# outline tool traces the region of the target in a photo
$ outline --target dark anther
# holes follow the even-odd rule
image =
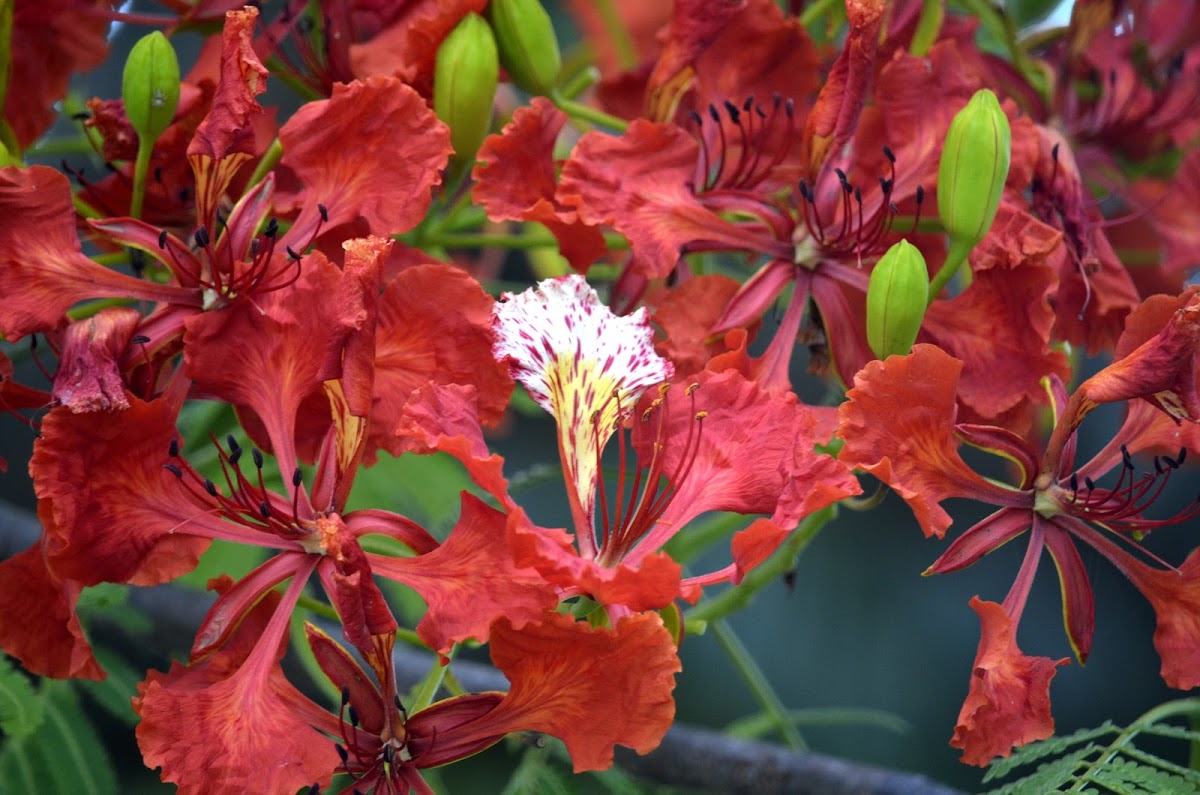
[[[382,754],[384,763],[389,766],[393,765],[394,749],[392,745],[385,745]]]
[[[712,120],[716,123],[720,124],[720,116],[715,104],[710,103],[708,107],[709,115]]]
[[[736,125],[740,123],[740,112],[736,106],[728,100],[725,100],[723,104],[732,122]]]
[[[277,236],[279,227],[277,219],[272,217],[268,222],[268,223],[263,235],[269,238],[273,238]]]
[[[243,453],[242,449],[238,448],[233,450],[229,456],[228,459],[230,466],[236,467]]]
[[[169,444],[169,456],[173,458],[178,457],[179,453],[179,444],[177,439],[172,439]]]
[[[165,249],[168,237],[168,233],[166,230],[162,230],[158,237],[158,247],[161,249]]]
[[[813,200],[810,190],[805,180],[801,179],[799,183],[798,188],[800,194],[804,200],[811,203]]]
[[[1176,460],[1177,462],[1177,466],[1182,466],[1186,460],[1188,451],[1186,447],[1181,447],[1181,448]]]
[[[131,344],[144,344],[150,342],[150,337],[143,335],[136,335],[130,340]]]
[[[71,116],[72,120],[79,121],[85,121],[91,118],[90,113],[85,111],[75,113]]]
[[[232,452],[236,452],[240,451],[240,446],[233,435],[229,434],[226,438],[227,445]]]
[[[754,111],[759,118],[763,120],[767,119],[767,113],[763,109],[761,105],[755,105]]]
[[[697,127],[702,126],[703,121],[701,116],[695,111],[689,111],[689,117]]]
[[[350,691],[349,687],[344,685],[341,689],[341,703],[343,707],[349,702],[350,696]]]
[[[1095,485],[1093,480],[1089,477],[1085,476],[1084,481],[1086,488],[1090,492],[1095,490]]]
[[[1163,472],[1162,463],[1159,456],[1155,456],[1154,461],[1154,467],[1156,471],[1156,474],[1162,474]]]
[[[775,91],[772,95],[772,103],[774,111],[778,109],[782,103],[782,97],[779,91]]]
[[[1051,150],[1051,157],[1053,162],[1057,162],[1059,154],[1059,150],[1060,144],[1055,142]]]
[[[398,695],[394,695],[394,702],[396,707],[399,711],[403,713],[407,713],[407,711],[403,704]]]
[[[153,178],[155,182],[160,184],[163,182],[162,177],[162,173],[163,173],[161,165],[156,165],[153,174]]]
[[[925,193],[923,186],[918,185],[916,189],[915,198],[917,205],[923,204]]]
[[[290,258],[297,261],[301,259],[301,255],[296,252],[288,245],[285,249]]]
[[[862,205],[862,196],[860,187],[855,186],[853,191],[855,200],[857,204]]]
[[[347,765],[349,756],[348,751],[344,747],[339,744],[335,744],[335,748],[341,760],[343,765]]]
[[[319,783],[315,783],[310,786],[308,791],[308,795],[321,795],[321,788]]]
[[[182,478],[183,473],[181,469],[177,465],[167,463],[162,467],[170,472],[178,478]]]
[[[1121,447],[1121,451],[1123,462],[1123,466],[1128,469],[1133,470],[1134,466],[1126,445],[1122,443]]]
[[[261,249],[259,238],[256,238],[251,241],[250,248],[250,256],[252,259],[256,259]]]
[[[194,240],[198,248],[206,248],[210,242],[210,237],[206,228],[202,226],[195,231]]]
[[[212,481],[206,478],[204,482],[204,488],[210,495],[214,497],[218,497],[219,495],[215,485]]]
[[[352,704],[349,708],[349,718],[351,725],[357,728],[359,724],[359,716],[356,710]]]
[[[747,97],[742,106],[743,112],[749,112],[754,105],[754,99],[753,95]]]
[[[1077,473],[1073,472],[1070,477],[1069,484],[1072,492],[1078,492],[1078,480]]]
[[[251,452],[253,461],[257,469],[261,469],[264,463],[263,454],[256,448],[252,448]]]
[[[889,210],[892,215],[899,215],[899,209],[897,205],[893,202],[889,202]]]
[[[1168,456],[1162,456],[1163,461],[1169,469],[1177,469],[1179,465],[1176,460]]]
[[[329,220],[329,214],[327,209],[323,203],[318,203],[318,210],[321,217],[322,221],[327,223]]]
[[[260,501],[259,506],[258,506],[260,515],[265,519],[269,519],[271,516],[271,510],[269,504],[265,501]]]
[[[848,182],[845,172],[839,168],[835,168],[835,172],[840,182],[843,186]]]
[[[890,163],[894,165],[896,162],[896,158],[889,146],[885,145],[882,148],[884,156],[888,159]]]
[[[789,120],[793,118],[794,114],[794,100],[790,98],[785,101],[785,112]]]
[[[1115,69],[1110,69],[1108,77],[1109,81],[1110,87],[1115,86],[1117,81],[1117,73]]]
[[[141,277],[145,270],[147,262],[147,256],[145,252],[133,248],[130,252],[130,267],[137,277]]]
[[[879,181],[882,193],[886,196],[890,196],[893,189],[894,182],[890,179],[886,179],[882,177],[879,177]]]
[[[105,169],[111,172],[117,172],[117,167],[111,162],[106,161],[103,165],[104,165]]]
[[[193,195],[190,188],[185,187],[179,190],[178,195],[178,199],[180,203],[185,204],[189,203]]]
[[[298,487],[301,485],[303,478],[302,470],[298,467],[294,469],[292,477],[292,483],[294,487]]]

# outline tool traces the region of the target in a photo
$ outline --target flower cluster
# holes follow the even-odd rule
[[[191,573],[213,545],[261,550],[249,572],[212,578],[213,601],[185,660],[146,675],[134,700],[142,758],[183,793],[295,793],[298,789],[433,793],[419,771],[471,756],[517,731],[560,737],[577,772],[610,767],[616,744],[649,753],[672,725],[686,610],[719,583],[735,587],[794,538],[801,523],[862,492],[855,471],[872,475],[907,501],[926,535],[943,539],[953,522],[942,502],[965,497],[996,511],[955,537],[926,573],[956,572],[1020,536],[1029,548],[1004,602],[971,599],[983,636],[951,744],[976,765],[1053,733],[1048,687],[1062,659],[1026,656],[1015,639],[1043,549],[1058,570],[1069,647],[1083,663],[1097,627],[1086,554],[1111,561],[1154,606],[1164,682],[1181,690],[1200,686],[1200,551],[1174,565],[1151,552],[1150,537],[1196,527],[1197,504],[1160,512],[1155,505],[1200,447],[1200,289],[1186,283],[1200,256],[1200,41],[1191,4],[1079,3],[1066,27],[1012,47],[1009,61],[979,47],[976,21],[918,1],[849,0],[827,21],[768,0],[569,3],[597,64],[573,72],[537,0],[448,3],[285,3],[276,16],[251,5],[165,3],[162,18],[121,12],[101,0],[18,1],[1,10],[0,80],[0,335],[0,408],[37,430],[29,467],[43,531],[39,543],[0,564],[0,647],[37,676],[103,678],[77,609],[82,590],[104,583],[150,586]],[[41,165],[39,148],[73,75],[106,61],[109,23],[155,26],[126,61],[123,97],[91,99],[75,121],[107,172]],[[448,456],[470,482],[448,535],[422,525],[404,505],[366,505],[352,492],[382,456]],[[548,526],[492,446],[513,428],[512,406],[544,409],[555,425],[569,527]],[[445,667],[459,646],[485,644],[509,691],[409,697],[393,669],[397,638],[427,647]],[[344,642],[307,623],[305,652],[341,697],[336,705],[291,684],[282,666],[292,621],[316,613],[337,624]],[[682,543],[709,536],[714,511],[744,516],[719,567],[697,572]],[[1120,405],[1125,419],[1108,444],[1085,455],[1079,427],[1100,404]],[[198,62],[182,75],[170,39],[178,30],[209,34]],[[1004,458],[1009,479],[979,475],[959,451],[964,443]],[[792,389],[805,363],[834,399],[807,406]],[[425,610],[409,623],[393,599],[400,587],[417,595]],[[295,90],[287,110],[259,104],[268,83]],[[1094,375],[1072,384],[1083,353],[1103,358]],[[505,247],[538,250],[526,268],[499,255]]]

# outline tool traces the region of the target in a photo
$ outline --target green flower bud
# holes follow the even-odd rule
[[[163,133],[173,120],[180,96],[180,77],[178,61],[172,45],[162,33],[156,31],[140,39],[131,50],[124,68],[122,91],[127,116],[140,141],[153,142]]]
[[[437,116],[450,127],[455,156],[461,160],[472,160],[491,126],[495,90],[498,82],[499,64],[495,39],[487,21],[477,14],[471,13],[464,17],[445,39],[437,52],[433,91],[434,109]]]
[[[490,0],[488,13],[495,31],[500,53],[500,59],[512,82],[521,89],[535,95],[550,95],[561,71],[561,55],[551,19],[538,0]]]
[[[920,251],[904,239],[890,248],[877,263],[870,277],[867,294],[867,340],[875,356],[882,360],[891,355],[905,355],[909,353],[920,329],[926,309],[929,286],[927,266]]]
[[[948,131],[938,171],[938,210],[943,226],[950,238],[951,248],[965,248],[967,252],[986,235],[995,217],[1009,170],[1011,151],[1011,132],[1009,122],[994,93],[987,89],[980,89],[953,119]]]

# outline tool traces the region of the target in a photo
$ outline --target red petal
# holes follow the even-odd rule
[[[277,663],[283,654],[282,634],[299,588],[290,589],[291,605],[270,595],[244,620],[226,648],[187,668],[174,663],[169,673],[150,672],[133,703],[142,720],[137,727],[138,743],[147,767],[162,767],[162,780],[178,783],[181,795],[221,795],[247,792],[289,794],[315,783],[328,783],[339,761],[331,742],[300,716],[312,704],[287,681]]]
[[[488,136],[479,150],[473,176],[472,196],[486,211],[491,220],[517,220],[536,221],[545,225],[558,239],[561,253],[577,271],[586,273],[589,266],[608,251],[602,235],[596,227],[580,222],[576,211],[556,201],[557,178],[555,170],[554,145],[568,117],[545,98],[534,97],[529,107],[518,108],[500,134]]]
[[[48,167],[34,166],[26,169],[11,167],[0,169],[0,216],[6,220],[0,226],[0,295],[5,296],[4,312],[0,316],[0,332],[10,341],[30,333],[52,329],[62,324],[65,312],[83,299],[103,297],[135,297],[150,301],[191,302],[191,293],[176,286],[156,284],[113,271],[97,264],[82,254],[76,231],[70,184],[65,176]]]
[[[952,300],[935,302],[927,313],[924,328],[941,349],[965,363],[958,389],[960,400],[983,418],[992,420],[1018,408],[1025,410],[1045,404],[1046,397],[1040,379],[1052,373],[1069,380],[1070,366],[1064,354],[1049,345],[1055,314],[1047,299],[1057,283],[1057,276],[1046,258],[1061,246],[1061,234],[1007,204],[1001,208],[986,239],[972,252],[972,284]]]
[[[541,528],[533,524],[519,507],[510,513],[508,532],[512,553],[519,565],[533,567],[547,581],[564,590],[586,594],[595,601],[606,606],[618,605],[635,612],[661,609],[680,596],[681,567],[666,554],[654,552],[657,546],[639,554],[636,564],[620,562],[605,566],[580,555],[570,535],[560,529]]]
[[[371,429],[371,442],[399,456],[406,449],[404,440],[396,436],[397,428],[411,412],[405,405],[415,392],[429,385],[461,385],[474,387],[477,411],[475,424],[494,425],[500,420],[514,387],[507,367],[493,359],[492,311],[495,302],[477,282],[459,269],[444,265],[420,265],[406,269],[387,285],[381,300],[376,345],[376,394],[390,396],[374,406]]]
[[[687,90],[695,73],[694,62],[715,40],[734,16],[746,6],[747,0],[677,0],[674,5],[665,45],[646,86],[648,118],[663,121],[670,119],[682,93]]]
[[[688,279],[665,293],[662,297],[646,301],[655,307],[652,320],[666,337],[655,344],[658,352],[675,364],[677,376],[686,376],[702,370],[712,357],[724,352],[723,334],[714,333],[715,322],[739,287],[739,283],[725,275],[711,274]]]
[[[0,648],[20,660],[26,669],[35,674],[56,678],[104,679],[105,674],[94,657],[75,612],[75,607],[81,588],[79,582],[58,580],[48,569],[40,545],[36,545],[0,563]]]
[[[1054,733],[1054,723],[1050,713],[1049,684],[1058,666],[1068,662],[1067,657],[1056,661],[1046,657],[1029,657],[1021,653],[1015,642],[1016,626],[1000,605],[973,597],[970,603],[980,617],[982,634],[972,674],[969,692],[958,718],[951,746],[963,750],[962,762],[984,767],[996,756],[1010,756],[1013,747],[1049,737]]]
[[[432,648],[445,654],[453,643],[471,638],[486,642],[492,621],[506,615],[512,626],[519,627],[551,610],[558,602],[555,590],[533,570],[516,566],[506,540],[506,516],[464,491],[460,519],[445,542],[434,551],[412,558],[389,558],[368,554],[372,570],[378,575],[401,582],[417,591],[430,608],[417,626],[418,635]]]
[[[1158,334],[1084,382],[1078,389],[1092,404],[1144,398],[1160,408],[1176,420],[1200,421],[1200,399],[1196,387],[1197,354],[1200,349],[1200,291],[1192,289],[1181,299],[1181,304]]]
[[[122,307],[107,307],[92,317],[72,323],[64,331],[58,369],[52,391],[54,399],[74,413],[120,410],[128,408],[119,361],[130,342],[141,316],[135,309]]]
[[[363,217],[373,235],[383,236],[410,231],[425,215],[431,200],[431,189],[441,183],[441,173],[452,150],[448,130],[415,90],[394,78],[377,75],[348,84],[335,84],[331,98],[306,104],[280,129],[279,138],[285,153],[281,164],[293,170],[305,189],[292,198],[292,209],[301,210],[293,231],[314,229],[320,220],[318,204],[323,204],[329,215],[326,227],[335,227]],[[363,167],[368,162],[386,163],[386,167]]]
[[[563,168],[559,191],[563,204],[577,206],[580,219],[589,224],[611,224],[630,240],[633,252],[650,278],[663,278],[674,269],[685,244],[697,240],[720,241],[732,249],[745,248],[757,251],[764,245],[764,239],[731,223],[703,206],[693,193],[692,183],[700,152],[695,140],[681,128],[636,119],[621,137],[593,132],[582,136]]]
[[[416,2],[386,5],[390,13],[387,27],[366,43],[350,44],[350,57],[354,74],[361,77],[372,75],[396,75],[426,96],[431,96],[436,52],[442,41],[467,13],[483,13],[487,0],[421,0]]]
[[[815,177],[832,154],[838,152],[854,133],[860,112],[866,100],[878,44],[878,32],[886,5],[880,0],[847,0],[846,9],[850,28],[843,50],[831,68],[825,82],[807,119],[803,138],[807,145],[810,177]]]
[[[926,535],[942,537],[952,520],[938,503],[950,497],[960,496],[1016,508],[1029,501],[1020,493],[991,484],[969,468],[957,452],[959,442],[954,433],[957,385],[962,363],[929,344],[917,344],[909,356],[893,356],[882,362],[872,362],[854,377],[855,386],[847,394],[848,399],[839,409],[840,435],[846,442],[839,457],[842,462],[869,472],[891,486],[909,504]]]
[[[490,647],[493,662],[513,684],[510,693],[496,710],[481,722],[511,726],[506,731],[521,729],[546,732],[563,740],[573,760],[575,773],[611,767],[615,743],[644,754],[656,748],[674,718],[674,674],[681,670],[674,642],[656,613],[640,613],[621,620],[614,629],[594,629],[567,616],[550,613],[543,622],[518,631],[503,619],[493,627]]]
[[[253,29],[259,13],[255,6],[225,13],[219,84],[210,111],[198,128],[186,152],[196,177],[196,196],[197,216],[201,223],[208,222],[239,167],[255,153],[255,140],[251,119],[263,111],[255,97],[263,92],[268,71],[259,60],[253,49]]]
[[[503,475],[503,458],[488,449],[480,428],[474,388],[470,386],[428,384],[411,394],[395,431],[398,441],[388,449],[397,455],[407,452],[422,454],[445,452],[459,460],[475,482],[502,503],[508,504],[508,484]]]
[[[1057,568],[1063,605],[1064,620],[1069,640],[1080,664],[1084,664],[1089,656],[1095,625],[1095,604],[1092,590],[1085,565],[1071,536],[1062,526],[1052,521],[1044,521],[1045,532],[1044,542]]]
[[[168,445],[176,435],[175,424],[180,402],[167,396],[146,404],[129,394],[129,408],[119,414],[96,413],[75,415],[58,408],[46,417],[30,463],[41,519],[46,533],[45,548],[48,564],[60,576],[75,579],[86,585],[109,581],[148,585],[166,582],[192,569],[209,540],[174,531],[192,520],[201,521],[209,507],[198,502],[183,484],[162,468],[168,460]]]

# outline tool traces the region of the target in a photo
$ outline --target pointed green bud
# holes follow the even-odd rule
[[[450,127],[455,157],[463,161],[472,161],[491,125],[494,97],[498,81],[499,65],[496,43],[491,27],[484,18],[474,13],[468,13],[445,39],[437,52],[433,91],[434,109],[437,116]]]
[[[134,45],[125,64],[122,91],[127,116],[140,141],[153,142],[163,133],[173,120],[180,96],[180,76],[178,60],[171,44],[161,32],[156,31],[145,36]]]
[[[890,248],[877,263],[870,277],[867,294],[867,340],[874,354],[880,359],[893,355],[906,355],[910,352],[922,323],[926,308],[929,285],[927,265],[920,251],[904,239]]]
[[[938,171],[938,212],[953,248],[964,247],[968,251],[986,235],[995,217],[1009,170],[1011,151],[1011,132],[1009,122],[994,93],[987,89],[980,89],[953,119],[948,131]]]
[[[561,55],[551,19],[538,0],[490,0],[488,13],[495,31],[501,62],[513,83],[526,92],[536,95],[550,95],[561,72]]]

